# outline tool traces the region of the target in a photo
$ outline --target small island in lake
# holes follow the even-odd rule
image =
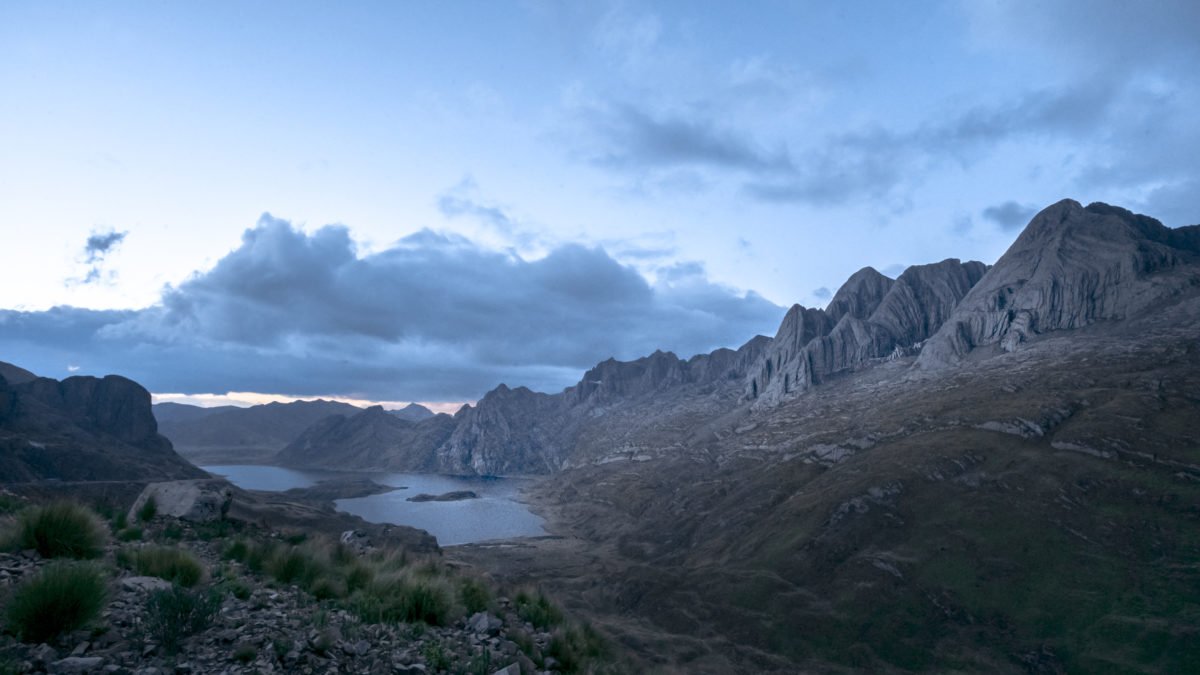
[[[474,491],[453,491],[438,495],[434,495],[422,493],[406,499],[410,502],[449,501],[456,501],[479,498]]]

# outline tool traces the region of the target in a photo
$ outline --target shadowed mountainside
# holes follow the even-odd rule
[[[158,480],[207,477],[204,473],[175,453],[169,441],[157,432],[157,425],[151,410],[149,393],[137,383],[119,376],[93,377],[71,377],[61,381],[38,377],[9,364],[0,364],[0,452],[0,482],[20,482],[47,479],[72,480]],[[8,380],[9,374],[16,374],[16,383]]]
[[[705,424],[678,432],[675,449],[653,451],[640,432],[641,461],[584,464],[540,482],[535,501],[562,539],[464,548],[456,554],[518,583],[536,581],[564,595],[654,668],[687,673],[770,672],[1198,672],[1200,660],[1200,400],[1200,226],[1171,230],[1151,219],[1100,203],[1084,207],[1068,199],[1040,212],[1006,254],[986,272],[951,260],[923,268],[887,314],[880,311],[899,285],[867,268],[850,279],[825,311],[794,307],[745,382],[747,397]],[[783,379],[804,383],[807,372],[819,386],[771,388]]]
[[[331,415],[360,413],[361,408],[336,401],[317,400],[286,403],[275,402],[244,408],[230,407],[207,409],[175,404],[160,404],[154,407],[156,416],[161,409],[167,414],[159,420],[161,433],[171,439],[180,453],[194,461],[202,463],[219,463],[232,460],[237,463],[262,461],[271,457],[313,424]]]

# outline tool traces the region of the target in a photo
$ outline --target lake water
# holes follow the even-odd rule
[[[520,488],[529,481],[517,478],[468,478],[423,474],[389,473],[385,474],[353,474],[354,477],[367,477],[380,484],[404,489],[364,497],[336,500],[337,510],[357,515],[370,522],[406,525],[426,530],[437,538],[440,545],[447,546],[499,539],[545,535],[543,521],[518,500]],[[243,489],[278,491],[315,485],[320,480],[348,475],[265,466],[221,465],[201,467],[207,471],[222,476]],[[422,493],[436,495],[463,490],[475,492],[480,498],[449,502],[410,502],[406,499]]]

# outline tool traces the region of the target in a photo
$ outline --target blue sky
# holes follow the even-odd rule
[[[0,357],[51,376],[122,371],[159,393],[325,395],[388,401],[470,401],[501,381],[551,391],[571,383],[593,362],[669,348],[685,356],[772,333],[788,304],[821,305],[846,277],[867,264],[893,276],[908,265],[956,257],[994,262],[1036,210],[1063,197],[1120,204],[1175,226],[1200,222],[1200,84],[1200,4],[1096,2],[809,2],[3,3],[0,10]]]

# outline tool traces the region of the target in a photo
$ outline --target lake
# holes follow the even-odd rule
[[[299,470],[268,466],[232,465],[202,466],[207,471],[222,476],[242,489],[278,491],[311,486],[324,479],[349,476],[368,478],[382,485],[405,488],[371,496],[336,500],[337,510],[357,515],[370,522],[406,525],[426,530],[437,538],[439,545],[448,546],[492,540],[546,535],[542,519],[531,512],[519,499],[520,488],[529,482],[519,478],[469,478],[424,474],[390,473],[349,474]],[[408,502],[407,498],[423,493],[435,495],[464,490],[475,492],[480,498],[448,502]]]

